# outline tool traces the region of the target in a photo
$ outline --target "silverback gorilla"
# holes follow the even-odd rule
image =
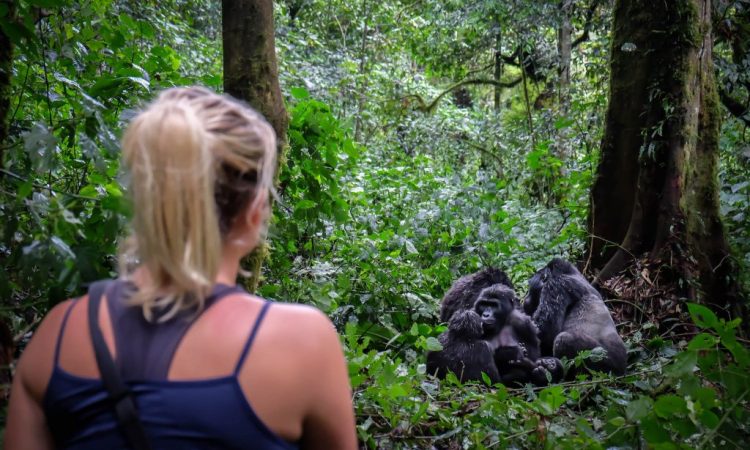
[[[625,373],[627,358],[625,346],[617,331],[608,309],[599,293],[571,263],[556,257],[544,267],[535,273],[529,282],[529,294],[523,306],[526,314],[531,315],[540,331],[541,349],[543,355],[552,355],[558,358],[566,357],[572,360],[581,350],[591,350],[599,346],[606,351],[606,357],[598,361],[586,361],[585,365],[587,369],[613,373],[620,375]]]

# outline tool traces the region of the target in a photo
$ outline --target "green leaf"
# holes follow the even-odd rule
[[[716,403],[717,396],[716,391],[710,388],[706,387],[699,387],[695,389],[692,398],[700,403],[704,408],[709,409],[715,407],[717,402]]]
[[[438,339],[434,337],[430,337],[426,339],[426,349],[429,351],[440,351],[444,350],[442,345]]]
[[[407,395],[407,391],[406,390],[401,384],[394,384],[392,385],[391,385],[387,392],[388,392],[389,397],[393,399],[403,397]]]
[[[697,432],[697,429],[695,425],[690,419],[686,418],[671,418],[669,422],[672,428],[678,432],[682,437],[686,438],[691,436]]]
[[[83,91],[80,85],[76,82],[68,78],[57,72],[56,71],[53,75],[55,79],[79,91]]]
[[[23,199],[27,197],[31,192],[33,187],[33,182],[30,180],[27,181],[22,183],[19,187],[17,193],[17,198],[19,199]]]
[[[567,117],[561,117],[555,121],[554,126],[557,130],[563,129],[569,127],[575,123],[575,120],[571,118]]]
[[[643,419],[641,422],[641,426],[643,433],[643,435],[647,442],[651,444],[666,442],[670,441],[670,435],[655,417],[649,417]]]
[[[418,254],[418,251],[414,245],[410,240],[406,239],[404,239],[404,244],[406,249],[409,254]]]
[[[667,418],[679,414],[683,414],[687,412],[687,408],[685,400],[675,395],[670,394],[661,396],[657,399],[654,405],[654,411],[660,418]]]
[[[718,426],[720,419],[716,414],[709,410],[702,410],[698,416],[701,423],[706,427],[710,429],[714,429]]]
[[[715,314],[711,310],[704,306],[693,303],[688,303],[688,309],[693,320],[697,325],[703,328],[711,328],[716,329],[719,322]]]
[[[150,91],[150,84],[146,79],[139,77],[130,76],[124,78],[134,83],[143,87],[146,91]]]
[[[686,375],[691,375],[697,363],[697,352],[688,350],[678,354],[675,358],[672,364],[666,367],[664,371],[665,375],[674,378],[679,378]]]
[[[57,236],[52,236],[51,241],[54,247],[64,256],[70,259],[75,259],[75,254],[67,244],[61,239]]]
[[[714,349],[718,343],[718,339],[714,336],[706,333],[700,333],[692,339],[688,346],[688,350],[693,350]]]
[[[630,422],[634,422],[639,420],[647,416],[653,406],[653,402],[650,398],[646,397],[641,397],[636,400],[629,403],[626,408],[626,417]]]
[[[291,93],[294,98],[299,99],[305,99],[310,97],[310,95],[308,91],[304,88],[300,87],[294,87],[292,88],[291,89]]]
[[[82,223],[74,213],[69,210],[65,209],[62,212],[63,218],[67,223],[79,225],[82,224]]]
[[[621,416],[618,416],[614,417],[608,421],[609,424],[615,427],[620,427],[624,426],[627,422],[625,418]]]
[[[67,2],[63,0],[30,0],[30,3],[35,6],[46,8],[51,8],[55,7],[67,5]]]
[[[564,394],[564,390],[562,386],[551,386],[542,390],[539,396],[539,400],[549,406],[550,411],[553,413],[557,411],[565,403],[566,399]]]
[[[300,201],[295,205],[295,210],[305,210],[313,208],[317,205],[314,201],[306,199],[304,199]]]

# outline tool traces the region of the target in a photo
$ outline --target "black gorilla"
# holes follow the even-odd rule
[[[608,309],[599,293],[572,264],[556,257],[543,268],[535,273],[529,282],[529,294],[523,306],[526,314],[530,314],[540,331],[541,348],[542,354],[554,356],[558,358],[566,357],[572,359],[582,350],[591,350],[599,346],[607,351],[606,357],[599,361],[586,361],[586,367],[591,370],[610,372],[620,375],[625,373],[627,358],[625,346],[617,331]]]
[[[453,314],[457,311],[473,309],[474,305],[482,290],[493,285],[498,284],[504,285],[508,287],[512,290],[513,286],[507,275],[502,271],[496,268],[490,267],[462,277],[455,281],[442,300],[441,305],[440,318],[441,322],[448,322]]]
[[[488,342],[482,339],[483,333],[482,319],[472,310],[464,310],[456,313],[452,316],[448,326],[448,330],[437,338],[444,348],[440,351],[429,352],[427,356],[427,372],[443,379],[449,371],[454,373],[462,382],[473,380],[481,380],[483,371],[487,375],[493,384],[501,381],[498,371],[493,358],[493,352]]]
[[[473,308],[481,318],[483,327],[483,337],[489,344],[493,352],[495,364],[504,384],[522,384],[530,381],[536,385],[542,386],[561,380],[564,368],[556,357],[541,358],[538,330],[530,317],[517,309],[517,299],[512,289],[502,284],[497,284],[481,290]]]

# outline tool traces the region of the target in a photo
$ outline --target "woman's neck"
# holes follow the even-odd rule
[[[235,285],[237,282],[237,277],[239,272],[241,256],[233,254],[233,252],[229,251],[223,253],[215,279],[215,284]],[[151,276],[144,264],[135,269],[130,277],[138,286],[151,283]]]
[[[239,266],[240,258],[235,256],[225,253],[221,260],[216,278],[216,283],[231,285],[236,284],[237,276],[239,272]]]

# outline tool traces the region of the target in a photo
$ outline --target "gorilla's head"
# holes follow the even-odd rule
[[[482,321],[480,316],[472,310],[464,310],[454,313],[449,322],[448,327],[449,331],[454,339],[471,340],[481,339],[483,332]]]
[[[590,292],[594,289],[586,280],[578,269],[572,263],[560,258],[553,258],[546,266],[536,272],[529,281],[529,291],[526,299],[524,303],[524,309],[527,314],[532,314],[539,303],[540,299],[544,292],[559,295],[563,292],[572,298],[579,299]]]
[[[450,289],[447,291],[441,303],[440,316],[441,321],[449,321],[452,316],[456,311],[472,309],[476,300],[484,288],[497,284],[501,284],[513,289],[512,283],[508,276],[502,270],[492,267],[487,267],[476,272],[463,276],[454,282]]]
[[[506,286],[501,284],[496,284],[482,290],[477,300],[474,305],[474,311],[480,315],[483,324],[484,334],[493,336],[499,333],[500,329],[504,326],[509,315],[514,309],[518,301],[513,290]]]

